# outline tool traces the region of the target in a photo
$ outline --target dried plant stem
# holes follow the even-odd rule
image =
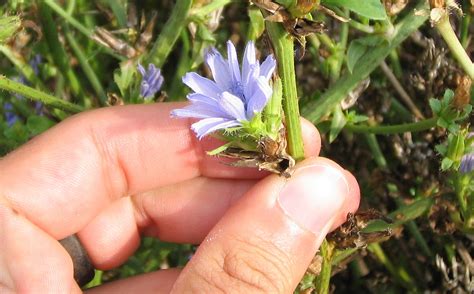
[[[266,25],[267,30],[273,45],[278,63],[278,72],[282,81],[283,91],[283,108],[285,115],[285,122],[288,140],[288,146],[290,154],[296,161],[302,160],[304,157],[304,148],[301,129],[298,101],[294,62],[294,40],[284,29],[281,24],[272,22],[267,22]]]
[[[386,61],[382,61],[380,65],[380,67],[390,82],[397,92],[401,98],[405,103],[413,114],[414,114],[416,118],[420,119],[424,119],[425,118],[419,109],[405,90],[392,71],[389,67],[385,62]]]
[[[450,50],[454,57],[469,76],[474,81],[474,65],[454,32],[449,20],[449,16],[447,11],[442,18],[435,25],[437,29],[447,44]]]

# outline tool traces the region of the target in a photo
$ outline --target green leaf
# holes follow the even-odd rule
[[[431,108],[433,113],[438,115],[441,111],[442,108],[441,101],[440,101],[437,99],[432,98],[429,100],[429,104]]]
[[[333,118],[331,122],[331,124],[329,136],[329,142],[331,143],[336,139],[338,135],[344,127],[346,125],[347,121],[342,110],[340,106],[337,106],[334,111],[333,114]]]
[[[29,131],[31,136],[35,136],[45,131],[54,125],[55,123],[48,118],[43,116],[34,115],[29,117],[28,117],[26,125],[28,130]]]
[[[453,99],[455,94],[451,89],[447,89],[444,94],[443,98],[443,102],[447,105],[449,105]]]
[[[22,122],[18,121],[15,124],[8,128],[4,130],[4,134],[5,138],[12,140],[19,144],[21,144],[27,141],[29,137],[28,135],[28,131],[24,124]]]
[[[225,144],[214,149],[210,151],[206,151],[207,155],[212,156],[217,155],[222,152],[226,150],[228,148],[233,144],[233,142],[229,142]]]
[[[0,44],[4,42],[14,34],[19,28],[21,24],[21,19],[17,16],[2,16],[4,17],[0,17]]]
[[[385,9],[380,0],[323,0],[321,4],[328,5],[334,5],[346,8],[360,15],[371,19],[378,20],[383,20],[387,18]]]
[[[353,69],[353,73],[346,73],[326,90],[320,99],[308,101],[302,110],[302,115],[311,121],[316,124],[329,112],[333,110],[336,105],[346,98],[348,94],[373,72],[384,59],[407,38],[422,25],[423,25],[428,18],[428,15],[415,14],[415,11],[423,10],[428,8],[428,3],[424,1],[419,1],[417,5],[400,21],[396,25],[395,34],[390,36],[388,40],[381,45],[373,48],[371,51],[366,53],[361,59],[361,63]],[[358,4],[362,0],[357,0]]]
[[[265,23],[264,18],[259,8],[255,6],[253,6],[249,8],[248,13],[250,20],[247,38],[249,40],[257,40],[263,33],[265,29]]]
[[[114,73],[114,80],[118,87],[121,93],[121,95],[125,97],[128,89],[131,83],[136,72],[135,67],[134,69],[133,63],[127,61],[123,63],[122,62],[120,69]]]
[[[450,169],[453,166],[454,162],[454,161],[448,158],[444,158],[441,163],[441,170],[445,171]]]
[[[448,123],[443,117],[441,117],[437,120],[437,124],[439,127],[447,129],[449,125],[449,121]]]
[[[380,45],[387,40],[381,36],[373,36],[369,36],[357,39],[352,41],[349,46],[347,54],[347,62],[348,70],[352,73],[355,66],[364,54],[368,52],[371,47],[375,47]]]
[[[415,219],[422,215],[430,208],[433,203],[433,198],[423,198],[412,203],[408,205],[402,207],[394,211],[387,216],[396,221],[390,224],[380,220],[372,221],[367,227],[362,230],[362,232],[366,233],[382,231],[395,228],[401,226],[407,222]]]
[[[125,28],[127,25],[127,15],[126,8],[125,10],[126,5],[123,1],[111,0],[105,0],[105,1],[110,8],[114,14],[120,27]]]
[[[368,47],[360,43],[355,40],[350,43],[347,54],[347,66],[350,73],[352,73],[353,70],[356,64],[362,56],[366,53]]]

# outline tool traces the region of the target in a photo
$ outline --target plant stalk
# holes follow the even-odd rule
[[[431,128],[436,127],[438,118],[436,116],[431,118],[427,119],[417,122],[394,125],[382,126],[384,125],[374,126],[354,125],[348,124],[343,128],[354,133],[360,133],[379,134],[383,135],[404,133],[407,132],[418,132],[427,130]]]
[[[77,113],[84,110],[81,106],[71,103],[48,94],[17,82],[11,80],[5,77],[0,75],[0,89],[16,93],[33,100],[42,102],[44,105],[49,106],[56,108],[73,113]]]
[[[463,47],[456,35],[450,23],[447,11],[444,16],[437,22],[435,26],[447,44],[450,50],[454,57],[469,76],[474,81],[474,65],[471,60],[469,56]]]
[[[170,53],[181,33],[181,32],[187,23],[187,19],[191,9],[193,1],[191,0],[177,0],[176,3],[168,20],[165,24],[161,32],[149,53],[149,54],[146,58],[146,63],[152,63],[161,68],[166,60],[166,59]]]
[[[298,102],[294,61],[294,40],[284,29],[281,24],[267,21],[266,26],[267,30],[275,51],[276,57],[278,64],[278,72],[282,81],[283,91],[283,108],[285,116],[285,124],[287,133],[289,153],[297,162],[304,158],[304,148],[302,135]]]

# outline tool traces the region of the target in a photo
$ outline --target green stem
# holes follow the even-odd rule
[[[32,84],[42,89],[46,89],[46,88],[40,79],[36,75],[33,70],[31,66],[23,60],[21,56],[16,53],[9,47],[4,45],[0,45],[0,52],[4,54],[13,64],[24,77]]]
[[[177,0],[170,17],[164,26],[161,32],[153,46],[149,54],[146,59],[146,63],[154,63],[158,67],[162,67],[166,59],[170,53],[174,45],[179,37],[182,30],[187,23],[187,19],[192,5],[193,0]]]
[[[396,268],[394,265],[386,255],[383,250],[379,243],[373,243],[369,245],[368,244],[368,248],[386,268],[394,278],[396,278],[402,285],[408,289],[413,289],[414,287],[413,281],[407,271],[403,268]]]
[[[396,134],[408,132],[418,132],[422,131],[427,130],[436,126],[438,118],[434,117],[417,122],[413,123],[408,123],[396,125],[382,126],[371,126],[355,125],[347,124],[345,127],[346,130],[356,133],[360,133],[381,134],[385,135],[392,134]]]
[[[331,9],[335,12],[341,17],[345,18],[345,19],[349,18],[348,24],[355,29],[370,34],[374,33],[376,31],[374,27],[366,24],[361,23],[350,18],[346,10],[345,13],[343,10],[336,7],[331,7]]]
[[[43,92],[14,81],[9,79],[4,76],[0,76],[0,89],[16,93],[31,99],[35,101],[40,101],[45,105],[64,110],[69,112],[76,113],[80,112],[84,110],[81,106],[73,104]]]
[[[347,47],[349,31],[349,24],[347,23],[342,23],[341,25],[340,36],[340,40],[338,44],[337,43],[337,48],[334,54],[336,55],[335,61],[333,66],[331,66],[331,70],[330,77],[332,83],[335,83],[340,77],[342,66],[344,62],[346,47]],[[348,15],[348,14],[347,10],[343,11],[344,15]]]
[[[88,37],[92,36],[93,32],[84,26],[78,21],[75,19],[66,11],[53,0],[43,0],[43,2],[47,5],[54,11],[66,20],[69,24]]]
[[[92,86],[98,97],[102,106],[106,104],[107,98],[106,94],[99,79],[91,66],[88,61],[87,58],[79,44],[77,42],[75,38],[67,27],[64,27],[64,33],[66,38],[71,48],[78,60],[81,67]]]
[[[467,47],[469,44],[469,30],[471,22],[471,17],[472,19],[471,13],[465,13],[463,17],[461,25],[460,40],[463,47],[463,48],[467,48]],[[466,12],[465,8],[462,9]],[[467,6],[466,9],[469,9]]]
[[[324,240],[320,248],[320,253],[323,258],[322,266],[321,271],[319,275],[316,280],[316,293],[320,294],[324,294],[329,293],[330,281],[332,269],[332,258],[334,250],[333,246],[325,240]]]
[[[195,9],[193,9],[192,15],[199,18],[203,18],[207,16],[216,10],[219,9],[232,2],[232,0],[216,0],[212,1],[208,4],[199,8]]]
[[[266,21],[266,26],[269,36],[272,42],[278,64],[278,70],[283,86],[283,108],[285,116],[285,124],[287,133],[289,153],[297,161],[304,159],[304,148],[302,135],[298,102],[296,82],[294,62],[294,47],[293,38],[289,36],[280,23],[270,22]]]
[[[73,70],[71,68],[69,62],[69,58],[66,53],[60,41],[58,36],[57,25],[53,19],[52,14],[50,7],[44,4],[40,4],[39,10],[42,23],[43,31],[48,46],[55,64],[59,69],[62,74],[64,74],[68,81],[72,91],[73,95],[78,98],[82,102],[84,102],[84,95],[79,81]]]
[[[474,65],[468,55],[459,41],[449,21],[448,13],[444,13],[446,14],[436,23],[436,27],[439,32],[447,44],[451,51],[454,57],[465,71],[469,75],[472,80],[474,80]]]
[[[375,135],[373,134],[364,134],[368,145],[372,155],[378,167],[382,169],[387,169],[388,165],[384,155],[382,151]]]
[[[334,53],[336,50],[336,46],[332,39],[326,34],[324,33],[318,33],[317,36],[320,42],[326,46],[330,51],[332,53]]]
[[[389,57],[391,66],[394,73],[397,78],[401,78],[403,75],[403,70],[401,65],[400,60],[398,53],[396,49],[395,49],[390,52]]]
[[[352,73],[346,73],[323,94],[320,99],[308,102],[306,106],[302,111],[303,116],[307,118],[314,123],[318,123],[322,117],[334,109],[335,105],[339,104],[360,82],[365,79],[377,68],[381,61],[385,59],[388,54],[422,25],[427,19],[429,15],[421,15],[414,13],[417,11],[426,10],[428,6],[426,1],[420,0],[417,6],[395,26],[394,32],[388,40],[381,45],[366,53],[360,60],[362,60],[361,64],[354,69]]]

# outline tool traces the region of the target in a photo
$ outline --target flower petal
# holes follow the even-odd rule
[[[233,82],[236,83],[241,82],[241,77],[238,59],[237,56],[236,49],[232,42],[230,40],[228,41],[227,42],[227,48],[228,66],[230,70]]]
[[[205,57],[206,64],[208,65],[212,73],[214,80],[221,90],[221,91],[225,91],[229,90],[232,86],[233,82],[232,81],[231,73],[229,71],[229,66],[222,56],[215,48],[211,48]]]
[[[255,88],[256,80],[258,79],[260,71],[260,67],[258,63],[254,63],[251,67],[247,74],[247,76],[243,77],[243,93],[246,100],[247,103],[248,101],[253,94]]]
[[[245,49],[242,64],[242,80],[244,84],[248,79],[252,70],[253,66],[257,63],[256,58],[255,46],[253,41],[249,41]]]
[[[461,159],[461,163],[459,168],[459,172],[463,174],[470,173],[473,169],[474,171],[474,153],[464,155]]]
[[[223,92],[221,99],[217,102],[219,102],[220,109],[229,115],[233,118],[239,120],[239,121],[243,120],[246,120],[245,110],[245,106],[243,101],[241,99],[234,95],[228,92]]]
[[[143,77],[145,77],[146,73],[145,69],[144,68],[141,64],[138,64],[137,68],[140,73],[142,76]]]
[[[214,98],[218,98],[221,91],[215,82],[203,77],[198,74],[194,72],[188,73],[182,78],[183,82],[195,92],[201,94]]]
[[[247,104],[246,118],[250,121],[256,113],[260,113],[264,108],[268,102],[272,94],[272,89],[269,85],[265,77],[262,76],[257,79],[255,89],[252,95]]]
[[[260,76],[264,76],[266,78],[267,82],[271,77],[276,67],[276,61],[273,56],[274,55],[269,55],[261,65],[260,70]]]
[[[142,81],[140,89],[140,94],[142,97],[146,97],[150,95],[150,88],[149,84],[146,81]]]
[[[210,107],[214,107],[218,108],[219,107],[218,104],[217,99],[201,94],[197,93],[192,93],[187,95],[187,98],[190,102],[195,103],[199,103],[209,105]]]
[[[222,118],[206,118],[208,119],[203,119],[193,124],[192,125],[191,127],[196,134],[199,139],[217,130],[224,129],[232,127],[241,126],[242,124],[235,120],[230,120]]]
[[[181,109],[176,109],[171,112],[171,116],[176,117],[202,118],[216,118],[234,119],[228,115],[221,110],[217,107],[209,107],[208,105],[198,104],[192,104]]]

